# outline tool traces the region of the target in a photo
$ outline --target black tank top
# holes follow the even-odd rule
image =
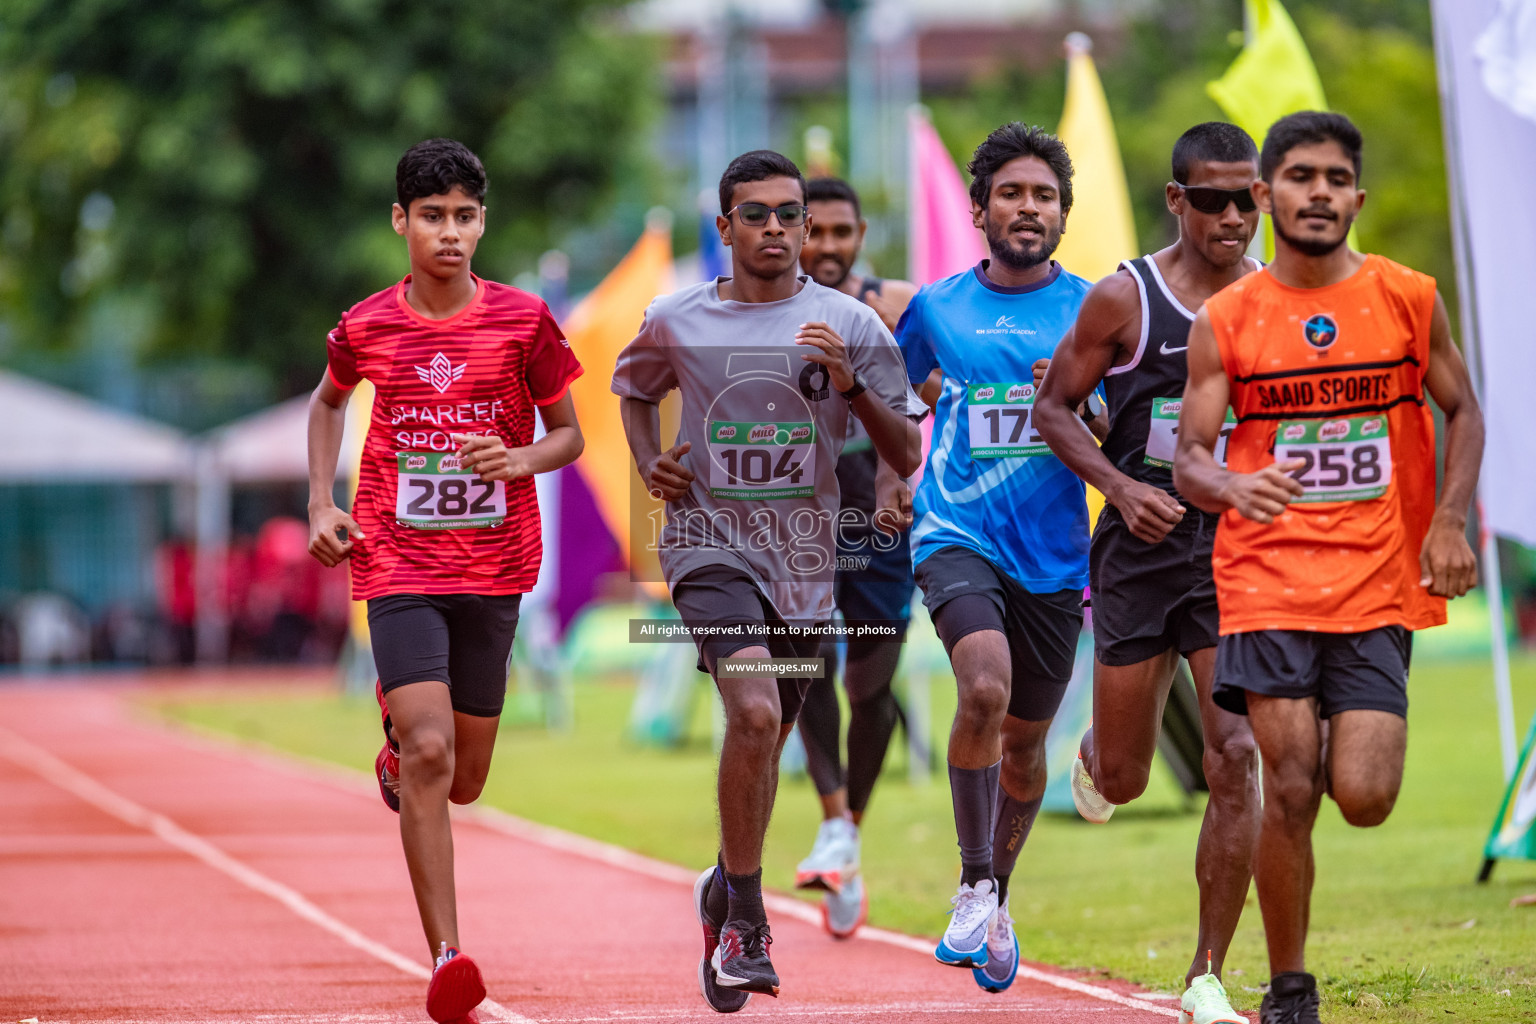
[[[1195,317],[1172,293],[1150,255],[1122,262],[1137,284],[1141,303],[1141,334],[1134,356],[1128,363],[1110,369],[1104,380],[1110,430],[1101,447],[1104,454],[1118,470],[1133,479],[1155,486],[1177,496],[1171,470],[1177,412],[1187,379],[1187,351],[1189,331]]]
[[[872,517],[875,510],[875,483],[878,459],[871,440],[857,417],[850,417],[850,432],[836,467],[840,488],[842,508],[859,509],[867,517]],[[862,281],[855,297],[862,303],[870,293],[880,295],[884,280],[867,275]]]

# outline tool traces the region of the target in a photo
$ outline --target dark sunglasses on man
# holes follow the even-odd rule
[[[802,226],[805,222],[808,212],[808,206],[800,204],[786,204],[775,208],[759,203],[743,203],[733,207],[726,215],[727,219],[733,214],[738,214],[742,224],[751,227],[760,227],[767,224],[770,214],[776,215],[781,226],[787,228]]]
[[[1205,214],[1219,214],[1225,211],[1229,203],[1236,203],[1239,213],[1253,212],[1257,208],[1250,187],[1235,189],[1224,189],[1202,186],[1187,186],[1175,181],[1174,185],[1182,190],[1185,197],[1194,209]]]

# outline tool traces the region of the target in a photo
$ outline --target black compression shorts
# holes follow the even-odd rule
[[[480,717],[499,717],[504,704],[512,646],[517,627],[521,595],[438,595],[396,594],[367,600],[372,651],[384,693],[406,684],[433,680],[449,685],[453,710]]]
[[[935,551],[916,567],[915,576],[938,635],[951,656],[956,643],[970,633],[991,628],[1005,635],[1009,647],[1012,671],[1008,715],[1027,721],[1047,721],[1055,716],[1072,675],[1077,642],[1083,624],[1082,593],[1077,588],[1042,594],[1029,592],[988,559],[966,547],[950,546]]]

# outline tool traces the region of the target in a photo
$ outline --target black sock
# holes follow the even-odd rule
[[[710,921],[724,924],[729,912],[728,895],[723,859],[717,858],[715,873],[705,893],[705,912]]]
[[[1008,880],[1040,809],[1044,797],[1029,801],[1018,801],[999,786],[997,797],[992,845],[993,870],[998,882],[999,902],[1006,898]]]
[[[991,879],[993,875],[991,842],[992,838],[993,808],[1001,765],[1001,761],[988,767],[979,769],[965,769],[950,765],[949,772],[956,829],[962,864],[961,884],[975,886],[981,879]]]
[[[761,880],[762,872],[760,868],[751,874],[741,875],[724,873],[728,895],[729,910],[727,916],[727,920],[744,922],[750,925],[766,923],[766,915],[761,894]]]

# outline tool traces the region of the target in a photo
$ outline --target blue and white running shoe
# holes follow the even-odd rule
[[[951,901],[953,908],[949,924],[935,951],[935,957],[940,963],[952,966],[975,968],[984,966],[988,963],[987,932],[999,906],[993,880],[987,878],[979,881],[973,886],[962,883]]]
[[[987,962],[985,966],[973,969],[973,978],[980,988],[990,993],[999,993],[1009,988],[1015,980],[1019,962],[1019,951],[1017,938],[1008,909],[1008,901],[1004,900],[999,907],[987,932]]]

